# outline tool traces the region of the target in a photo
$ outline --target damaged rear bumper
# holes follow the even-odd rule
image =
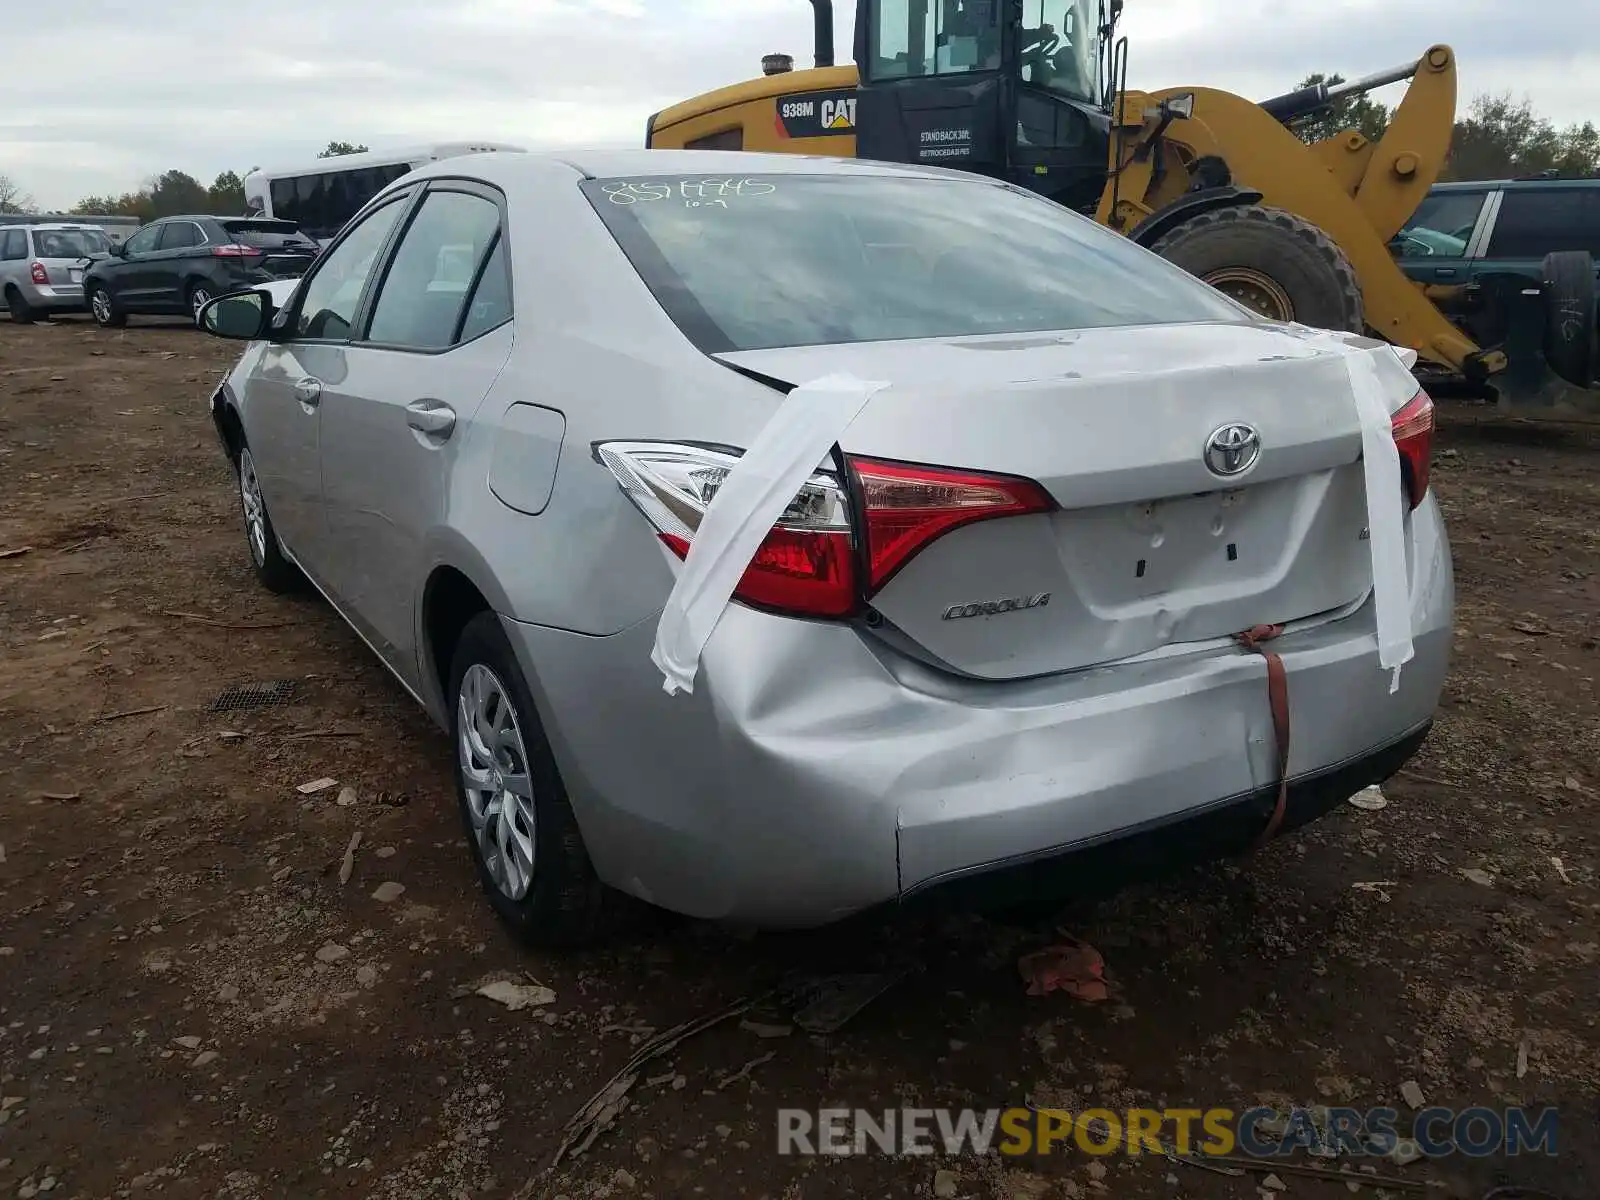
[[[600,639],[505,620],[507,632],[522,659],[594,863],[604,881],[652,902],[695,916],[788,927],[822,924],[886,902],[919,899],[989,875],[1072,872],[1097,855],[1114,867],[1118,848],[1140,862],[1157,858],[1140,840],[1158,829],[1173,833],[1201,856],[1236,850],[1263,826],[1276,779],[1275,743],[1262,658],[1228,645],[1006,684],[957,678],[904,656],[852,625],[781,619],[737,605],[728,608],[706,648],[693,694],[668,697],[649,658],[655,621]],[[1292,723],[1292,825],[1394,770],[1415,748],[1433,718],[1448,666],[1454,601],[1448,544],[1432,497],[1406,523],[1414,655],[1394,694],[1377,662],[1372,606],[1274,641],[1287,669]]]
[[[900,896],[909,906],[957,910],[1101,894],[1136,881],[1152,879],[1183,866],[1236,855],[1248,850],[1265,827],[1277,801],[1278,787],[1270,785],[1136,828],[1008,860],[955,871],[923,881]],[[1394,741],[1330,768],[1291,780],[1281,835],[1325,815],[1364,787],[1387,780],[1417,752],[1431,729],[1431,720]]]

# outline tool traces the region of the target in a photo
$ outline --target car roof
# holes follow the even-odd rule
[[[83,230],[102,231],[101,227],[92,223],[40,223],[24,227],[38,232]]]
[[[1496,189],[1555,188],[1600,188],[1600,177],[1586,178],[1527,178],[1446,182],[1435,184],[1432,191],[1443,192]]]
[[[968,173],[927,166],[822,156],[736,151],[690,150],[665,150],[634,148],[601,148],[540,152],[495,152],[442,160],[425,165],[404,178],[408,181],[429,177],[469,176],[497,183],[546,175],[554,165],[588,178],[648,175],[710,173],[819,175],[959,178],[976,183],[992,182]]]

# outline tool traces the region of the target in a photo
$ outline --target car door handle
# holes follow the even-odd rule
[[[1458,274],[1455,268],[1438,267],[1434,271],[1435,277],[1440,279],[1453,278]]]
[[[410,428],[433,438],[442,440],[451,436],[456,422],[456,414],[449,406],[436,401],[420,400],[407,405],[407,422]]]
[[[322,390],[322,383],[318,380],[309,376],[301,379],[294,384],[294,392],[298,400],[303,404],[309,407],[314,407],[319,403]]]

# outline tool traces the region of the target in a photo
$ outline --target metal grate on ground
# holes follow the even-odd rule
[[[217,696],[208,707],[208,711],[218,713],[280,707],[293,703],[296,697],[297,681],[285,679],[239,684],[228,687]]]

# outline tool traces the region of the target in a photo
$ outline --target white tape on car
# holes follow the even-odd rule
[[[792,390],[725,478],[702,517],[681,570],[659,620],[651,659],[663,673],[667,693],[692,692],[701,654],[761,542],[846,429],[875,394],[889,385],[837,374],[817,379]]]
[[[1398,452],[1393,435],[1390,397],[1400,388],[1417,386],[1397,356],[1387,347],[1366,351],[1346,350],[1346,366],[1361,424],[1367,513],[1379,666],[1391,672],[1390,693],[1398,690],[1401,667],[1413,657],[1409,581],[1405,549],[1403,486]]]

